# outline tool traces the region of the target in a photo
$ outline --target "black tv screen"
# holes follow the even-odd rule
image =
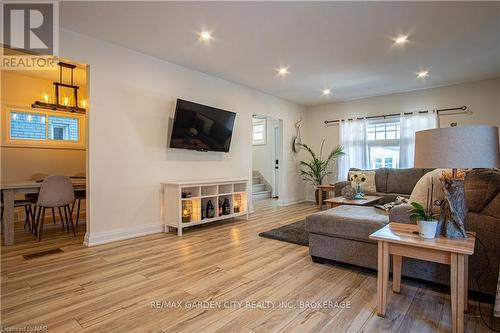
[[[176,107],[170,143],[170,148],[178,148],[202,151],[207,151],[228,152],[230,147],[234,123],[236,114],[235,113],[187,101],[181,99],[177,99]]]

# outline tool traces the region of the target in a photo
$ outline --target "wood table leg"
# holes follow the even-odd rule
[[[14,192],[10,190],[3,190],[3,202],[4,208],[2,224],[3,224],[4,242],[5,245],[14,245]]]
[[[465,255],[464,256],[464,300],[464,313],[468,313],[468,262],[469,256]]]
[[[452,333],[459,333],[463,332],[464,328],[464,282],[465,273],[464,272],[464,268],[465,264],[464,259],[464,255],[461,254],[451,253],[450,272],[451,299],[452,319]]]
[[[402,261],[402,257],[398,255],[394,255],[392,256],[393,260],[393,292],[398,293],[400,293],[401,289],[401,277]]]
[[[379,241],[378,244],[378,266],[377,281],[378,285],[377,289],[378,295],[378,305],[377,314],[381,317],[385,317],[386,312],[387,292],[388,287],[389,267],[389,257],[388,244],[387,242]]]

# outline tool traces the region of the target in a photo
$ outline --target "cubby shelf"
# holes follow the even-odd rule
[[[161,218],[165,228],[165,232],[169,232],[172,228],[176,228],[178,236],[182,236],[182,230],[188,227],[222,220],[232,218],[244,216],[248,219],[248,202],[247,179],[236,179],[234,180],[218,180],[194,182],[195,181],[161,183]],[[217,214],[219,198],[222,201],[227,198],[230,204],[230,214],[220,216]],[[216,211],[216,217],[202,219],[202,211],[210,199]],[[183,193],[191,196],[187,198],[183,198]]]

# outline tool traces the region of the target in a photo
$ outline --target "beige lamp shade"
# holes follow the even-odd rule
[[[415,167],[420,168],[455,168],[459,169],[476,168],[495,168],[500,166],[498,127],[494,126],[459,126],[455,127],[443,128],[425,130],[416,132],[415,143]]]

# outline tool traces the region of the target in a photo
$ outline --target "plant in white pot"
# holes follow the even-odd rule
[[[421,237],[426,238],[435,238],[437,226],[438,221],[435,218],[433,211],[433,193],[434,187],[432,182],[431,189],[428,189],[426,207],[424,208],[420,203],[416,202],[412,202],[413,209],[410,214],[409,219],[416,220],[419,227],[419,233]]]
[[[318,156],[308,145],[301,143],[297,145],[304,149],[311,155],[311,160],[308,162],[304,161],[300,161],[300,174],[305,181],[310,181],[313,185],[317,186],[322,185],[323,179],[330,174],[329,167],[332,162],[340,157],[340,156],[345,155],[342,146],[338,145],[331,151],[324,160],[322,156],[325,139],[322,142],[319,154]],[[319,202],[319,191],[317,188],[315,193],[317,205]],[[322,198],[325,198],[324,194]]]

